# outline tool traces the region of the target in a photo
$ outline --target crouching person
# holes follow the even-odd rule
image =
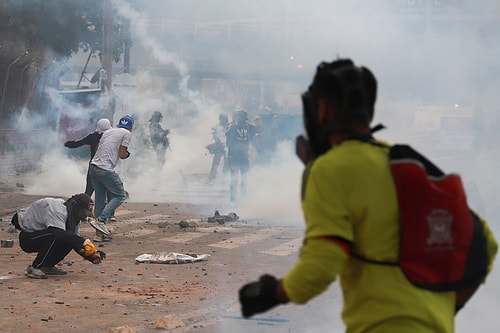
[[[55,266],[60,262],[73,250],[86,259],[95,264],[99,264],[105,257],[105,253],[97,250],[95,246],[91,241],[80,236],[80,222],[88,217],[93,217],[93,211],[94,202],[87,194],[81,193],[73,196],[65,201],[59,198],[42,198],[32,203],[29,207],[20,210],[12,217],[12,224],[20,231],[19,238],[19,243],[22,250],[28,253],[38,253],[31,265],[27,269],[27,275],[31,278],[43,279],[50,275],[65,275],[67,272]]]

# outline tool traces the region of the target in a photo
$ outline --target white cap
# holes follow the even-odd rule
[[[96,131],[99,133],[102,133],[107,130],[111,128],[111,124],[109,120],[105,118],[103,118],[99,120],[98,119]]]

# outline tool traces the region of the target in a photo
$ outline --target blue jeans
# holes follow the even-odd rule
[[[122,182],[119,176],[116,172],[101,169],[91,164],[90,169],[90,173],[95,193],[95,198],[94,215],[100,220],[105,221],[110,215],[114,214],[115,210],[126,200],[126,193]]]
[[[249,171],[249,157],[247,156],[239,157],[241,156],[228,156],[228,162],[230,174],[230,201],[235,202],[238,197],[238,193],[240,198],[246,195],[247,187],[247,175]],[[239,194],[238,191],[238,183],[239,185]]]
[[[92,182],[92,178],[90,172],[91,165],[89,162],[89,166],[87,170],[86,181],[86,186],[85,191],[84,193],[88,194],[90,196],[92,196],[94,192],[94,188]],[[110,216],[114,216],[115,212],[114,211],[110,213]],[[107,203],[107,200],[106,201]]]

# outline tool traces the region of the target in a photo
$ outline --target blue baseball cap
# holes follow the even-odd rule
[[[132,128],[134,124],[134,119],[130,116],[126,115],[121,118],[120,119],[116,127],[128,129],[132,129]]]

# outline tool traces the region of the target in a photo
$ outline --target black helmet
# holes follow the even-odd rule
[[[364,67],[358,67],[349,59],[339,59],[330,63],[322,62],[318,67],[312,83],[307,91],[302,95],[304,119],[304,124],[314,156],[321,155],[329,149],[329,137],[332,132],[349,130],[349,122],[354,119],[369,122],[373,119],[377,87],[376,79],[370,70]],[[336,111],[334,119],[326,124],[319,125],[317,102],[318,98],[328,100],[336,106]]]
[[[150,122],[160,122],[162,120],[163,116],[160,111],[154,111],[150,119]]]

